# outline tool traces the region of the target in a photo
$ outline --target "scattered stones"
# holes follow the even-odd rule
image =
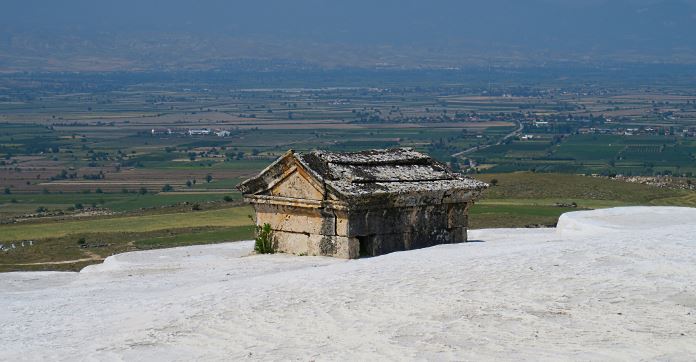
[[[34,241],[32,240],[21,240],[23,241],[14,242],[7,246],[4,244],[0,244],[0,251],[6,252],[13,249],[32,247],[34,245]]]
[[[667,189],[696,190],[696,184],[689,179],[669,176],[631,176],[617,175],[613,177],[597,176],[594,177],[600,177],[622,182],[642,184],[659,188]]]

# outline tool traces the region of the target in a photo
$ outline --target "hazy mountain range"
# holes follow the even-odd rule
[[[85,1],[5,0],[0,13],[0,71],[69,70],[128,70],[211,69],[240,64],[255,67],[357,67],[440,68],[494,63],[514,66],[531,66],[563,62],[594,63],[630,62],[696,64],[696,0],[490,0],[486,1],[448,0],[372,0],[332,1],[310,0],[203,1],[159,0]]]

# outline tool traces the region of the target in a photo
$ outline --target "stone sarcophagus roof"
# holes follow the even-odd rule
[[[372,206],[391,207],[464,202],[474,199],[486,188],[487,184],[453,172],[444,164],[435,160],[429,156],[407,148],[400,148],[347,153],[317,151],[298,153],[291,150],[256,176],[240,184],[237,188],[248,198],[254,196],[263,197],[312,200],[328,202],[336,206],[355,207],[367,207]],[[282,182],[285,187],[278,187]]]
[[[240,184],[238,188],[255,209],[257,226],[270,224],[279,251],[300,255],[316,255],[352,258],[371,256],[447,243],[465,242],[467,238],[468,209],[488,185],[453,172],[444,164],[411,149],[400,148],[347,153],[316,151],[305,153],[288,152],[256,176]]]

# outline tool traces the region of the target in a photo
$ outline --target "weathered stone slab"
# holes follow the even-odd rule
[[[282,205],[262,204],[260,205],[255,205],[257,225],[262,225],[268,223],[273,230],[299,233],[303,233],[327,235],[336,235],[336,216],[332,211],[318,208],[302,208]]]
[[[330,236],[311,234],[293,233],[278,231],[273,233],[278,245],[278,249],[283,252],[296,255],[327,256],[349,259],[353,259],[359,257],[359,242],[357,238],[352,238],[336,236]]]
[[[340,234],[348,236],[382,234],[394,234],[419,230],[444,229],[467,226],[466,205],[450,204],[442,204],[432,206],[362,210],[350,212],[348,230]]]

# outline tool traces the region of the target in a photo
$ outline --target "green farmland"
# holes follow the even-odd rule
[[[479,163],[493,166],[487,168],[486,172],[534,171],[549,172],[562,172],[592,174],[652,175],[657,174],[684,175],[696,175],[696,151],[691,140],[672,137],[658,136],[573,135],[555,140],[539,138],[539,140],[514,140],[506,144],[490,147],[472,153],[468,156]]]
[[[103,79],[71,75],[13,76],[3,89],[11,93],[0,101],[0,245],[0,271],[23,270],[76,270],[116,253],[146,249],[250,239],[253,235],[249,208],[243,205],[236,184],[257,173],[288,150],[356,151],[374,148],[411,147],[483,181],[498,181],[471,210],[470,221],[472,228],[553,226],[563,212],[626,205],[696,205],[694,191],[627,183],[599,176],[628,175],[674,177],[674,183],[683,186],[693,183],[696,172],[696,99],[688,98],[686,89],[663,89],[659,95],[640,89],[575,89],[523,87],[484,91],[475,85],[445,85],[399,86],[397,81],[386,87],[295,89],[240,89],[208,79],[194,85],[133,83],[137,75],[115,76],[111,87],[99,88]],[[78,84],[92,84],[94,92],[85,92]],[[204,130],[208,134],[191,134],[192,130]]]

